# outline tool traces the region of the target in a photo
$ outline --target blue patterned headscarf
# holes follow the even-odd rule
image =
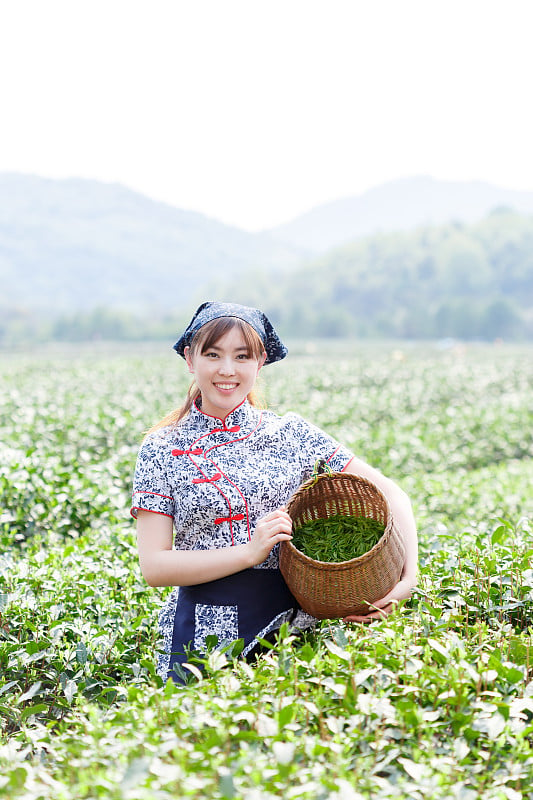
[[[267,356],[265,364],[272,363],[283,359],[288,352],[286,347],[281,341],[272,325],[264,313],[258,309],[238,304],[208,301],[202,304],[195,313],[191,321],[182,335],[173,347],[180,356],[184,357],[184,348],[189,346],[194,336],[201,327],[212,320],[223,317],[235,317],[248,323],[256,332],[263,342]]]

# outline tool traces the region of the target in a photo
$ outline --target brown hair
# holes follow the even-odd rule
[[[241,334],[247,348],[249,357],[260,360],[265,352],[264,343],[254,329],[247,323],[237,317],[220,317],[209,322],[202,326],[194,336],[190,344],[190,355],[194,356],[196,352],[204,353],[212,347],[227,333],[233,329],[237,329]],[[200,395],[200,391],[193,379],[189,388],[183,405],[168,414],[147,431],[147,435],[164,427],[175,425],[187,416],[193,404]],[[256,395],[253,391],[248,394],[248,401],[256,407],[260,405]]]

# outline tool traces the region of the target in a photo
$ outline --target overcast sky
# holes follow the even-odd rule
[[[388,180],[420,173],[448,180],[482,179],[509,188],[533,190],[533,0],[227,0],[0,0],[0,169],[58,178],[76,176],[123,184],[159,200],[254,231],[276,225],[326,201],[359,193]]]

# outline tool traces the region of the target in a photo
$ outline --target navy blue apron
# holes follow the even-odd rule
[[[286,585],[279,569],[256,569],[250,568],[217,580],[196,585],[180,587],[175,616],[168,676],[178,683],[183,682],[173,669],[175,663],[181,664],[188,660],[187,651],[194,650],[196,606],[237,606],[237,617],[238,633],[235,638],[243,638],[245,649],[263,629],[280,613],[288,611],[298,612],[298,604]]]

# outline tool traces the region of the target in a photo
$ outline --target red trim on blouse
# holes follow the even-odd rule
[[[209,414],[203,411],[197,404],[198,397],[195,399],[193,404],[197,411],[206,417],[211,419],[215,419],[222,422],[225,429],[225,419],[233,413],[239,408],[248,400],[246,396],[236,407],[229,411],[224,418],[217,417]]]
[[[209,478],[209,477],[198,478],[196,479],[192,479],[192,483],[195,484],[206,483],[210,483],[218,480],[223,477],[221,473],[216,473],[213,477]]]
[[[210,433],[219,433],[226,432],[235,433],[240,431],[240,427],[239,425],[235,425],[230,427],[226,427],[224,424],[224,427],[220,428],[213,428]]]
[[[190,444],[186,451],[172,451],[172,455],[186,454],[192,463],[203,477],[198,479],[192,479],[192,483],[211,483],[223,497],[228,506],[229,516],[220,520],[229,521],[232,547],[234,544],[233,521],[240,521],[244,519],[244,515],[233,516],[231,501],[215,482],[223,477],[237,490],[245,506],[248,539],[251,540],[251,535],[248,504],[242,491],[220,470],[220,466],[207,456],[208,452],[219,447],[224,447],[233,443],[247,439],[261,425],[263,415],[262,410],[259,414],[259,419],[255,427],[247,434],[239,438],[213,445],[203,450],[197,447],[199,442],[215,433],[224,432],[239,432],[242,428],[238,425],[227,427],[225,423],[225,419],[234,411],[245,403],[247,399],[246,398],[234,409],[230,411],[224,420],[207,414],[194,403],[196,410],[208,418],[219,420],[222,424],[223,428],[215,428],[202,434]],[[209,478],[203,471],[200,465],[195,462],[191,455],[202,455],[219,473],[213,478]]]
[[[337,447],[326,461],[326,463],[330,463],[328,462],[335,456],[337,452],[341,449],[342,445],[338,444],[340,445]],[[344,472],[347,468],[355,456],[351,456],[351,457],[347,463],[342,469],[341,472]]]
[[[233,547],[234,539],[232,523],[232,509],[230,500],[224,493],[220,487],[216,484],[215,479],[210,479],[203,471],[200,465],[197,464],[192,457],[194,455],[202,455],[206,458],[204,450],[196,446],[200,441],[210,435],[213,431],[208,431],[200,436],[190,444],[187,450],[182,451],[178,450],[172,451],[172,454],[186,454],[192,464],[201,474],[202,478],[196,479],[192,479],[192,483],[211,483],[223,497],[227,504],[229,512],[228,520],[230,525],[231,543]],[[221,473],[217,480],[222,477]],[[218,465],[214,466],[218,469]]]
[[[248,433],[238,438],[233,439],[229,441],[211,445],[205,449],[204,455],[207,459],[207,454],[212,450],[222,447],[224,447],[237,442],[243,441],[250,437],[260,426],[262,423],[263,412],[260,412],[259,420],[254,428]],[[220,429],[215,432],[222,432],[222,429]],[[228,431],[232,431],[232,429],[225,429]]]
[[[262,424],[263,413],[261,410],[256,426],[248,433],[241,437],[225,442],[213,445],[205,449],[204,454],[204,458],[212,464],[217,469],[221,471],[223,476],[237,491],[241,497],[246,511],[247,532],[249,541],[252,537],[250,527],[248,503],[243,493],[240,489],[221,469],[219,465],[207,456],[208,453],[218,448],[227,446],[237,442],[243,441],[251,436]],[[239,521],[237,517],[245,518],[238,514],[236,518],[231,516],[231,505],[228,499],[226,498],[229,507],[230,513],[229,521],[232,540],[232,546],[234,542],[232,526],[232,520]]]
[[[130,514],[135,520],[138,516],[132,512],[135,510],[139,510],[148,511],[151,513],[155,513],[166,516],[173,519],[173,515],[167,513],[149,509],[146,509],[140,506],[133,505],[130,509]],[[161,497],[172,501],[172,497],[158,493],[141,490],[135,490],[132,495],[132,500],[135,498],[136,494],[146,494]]]
[[[342,468],[341,472],[345,472],[348,467],[353,460],[354,460],[354,456],[352,456],[344,467]]]
[[[137,519],[137,514],[133,512],[141,510],[156,514],[162,515],[173,519],[173,516],[164,512],[161,512],[149,509],[146,509],[139,506],[132,506],[130,510],[130,515],[135,519]]]
[[[213,523],[217,525],[225,522],[241,521],[245,518],[243,513],[232,516],[216,518]],[[232,537],[232,544],[233,542],[233,535]]]

